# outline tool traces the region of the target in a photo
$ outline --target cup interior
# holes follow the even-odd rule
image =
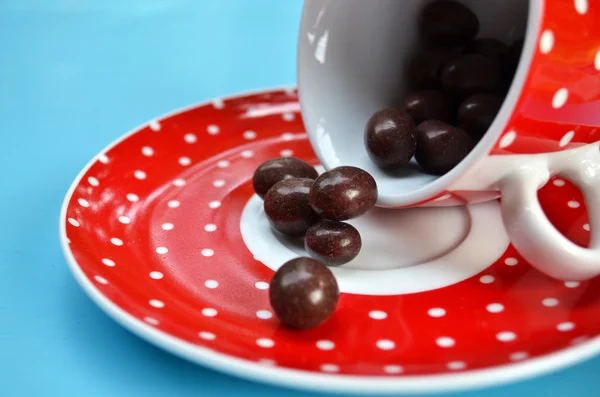
[[[397,106],[408,90],[405,71],[413,55],[423,46],[418,33],[418,16],[429,0],[381,0],[375,1],[351,0],[307,0],[305,7],[299,40],[298,60],[300,100],[304,119],[312,145],[325,168],[329,169],[342,165],[352,165],[365,169],[375,177],[380,192],[379,206],[391,206],[410,205],[416,201],[415,192],[443,190],[444,179],[455,172],[466,162],[474,159],[483,139],[464,161],[443,177],[423,173],[415,162],[400,171],[390,173],[381,170],[369,159],[364,142],[364,126],[371,115],[379,109]],[[479,37],[499,39],[509,45],[525,35],[528,20],[529,2],[521,0],[460,0],[478,16],[480,23]],[[505,101],[516,100],[510,94]],[[486,135],[502,132],[491,130]]]

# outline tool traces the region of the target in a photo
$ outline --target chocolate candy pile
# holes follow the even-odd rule
[[[407,165],[413,157],[425,172],[440,175],[450,171],[463,159],[488,130],[501,106],[505,95],[511,83],[519,61],[524,40],[519,40],[510,47],[498,40],[491,38],[476,38],[479,30],[479,22],[476,16],[469,8],[455,1],[439,0],[426,5],[419,17],[419,30],[427,46],[414,56],[407,70],[408,85],[412,90],[396,108],[389,108],[378,111],[369,119],[365,128],[365,143],[370,159],[382,169],[396,169]]]
[[[338,167],[319,175],[312,166],[297,158],[280,158],[266,161],[258,167],[253,176],[254,191],[264,200],[264,210],[272,228],[283,234],[294,237],[304,236],[306,250],[312,258],[296,258],[283,265],[275,274],[270,285],[270,299],[274,312],[283,324],[291,328],[302,329],[313,327],[321,323],[331,316],[337,304],[339,292],[335,278],[327,266],[338,266],[349,262],[357,256],[362,246],[361,236],[353,226],[343,221],[360,216],[374,206],[377,199],[377,186],[372,176],[362,169],[346,166]]]

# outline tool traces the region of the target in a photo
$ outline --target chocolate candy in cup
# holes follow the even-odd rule
[[[455,1],[443,0],[439,0],[428,4],[424,8],[420,16],[419,24],[421,33],[426,40],[432,44],[444,46],[450,45],[452,46],[463,45],[476,37],[479,30],[479,21],[476,15],[467,7]]]
[[[524,40],[522,39],[518,39],[511,45],[509,50],[504,59],[503,64],[503,73],[502,82],[504,87],[506,91],[509,89],[513,79],[519,63],[522,51]]]
[[[472,94],[493,92],[499,88],[500,80],[500,68],[495,64],[484,56],[477,54],[466,54],[455,59],[447,63],[443,69],[441,75],[441,79],[444,90],[453,97],[459,99],[463,99]]]
[[[458,116],[460,124],[471,137],[478,140],[486,133],[496,116],[503,102],[503,98],[496,95],[488,94],[474,94],[465,99],[459,108]]]
[[[362,215],[375,205],[378,195],[376,182],[372,176],[367,172],[359,168],[350,166],[341,166],[326,172],[319,176],[310,189],[309,200],[310,205],[318,215],[328,219],[341,221],[350,219]]]
[[[306,329],[314,327],[324,322],[334,313],[339,299],[339,289],[335,278],[331,271],[323,264],[311,258],[300,257],[287,262],[277,270],[270,283],[269,296],[271,305],[278,319],[286,326],[293,329]]]
[[[480,38],[471,42],[465,47],[464,52],[466,54],[478,54],[487,58],[499,66],[502,64],[509,50],[508,46],[499,40],[491,38]]]
[[[384,109],[375,113],[367,122],[364,133],[365,144],[369,156],[373,162],[382,168],[395,168],[406,164],[413,158],[416,148],[416,138],[414,122],[407,112],[396,109]]]
[[[278,182],[269,189],[264,201],[264,209],[267,217],[272,227],[281,233],[292,236],[303,236],[311,225],[316,223],[320,219],[310,206],[308,198],[310,189],[314,182],[313,180],[304,178],[291,178]]]
[[[449,122],[453,120],[452,107],[450,101],[443,95],[441,91],[435,90],[422,90],[420,91],[412,92],[406,96],[400,106],[400,109],[408,113],[415,123],[418,124],[426,120],[434,119]]]
[[[468,154],[472,147],[471,138],[462,130],[439,120],[429,120],[417,125],[417,131],[418,143],[415,158],[424,171],[428,173],[441,175],[449,171],[457,165]]]
[[[408,65],[406,76],[410,87],[414,89],[432,89],[441,88],[440,75],[442,69],[447,62],[455,57],[455,54],[445,49],[427,50],[417,53]]]
[[[318,175],[317,171],[309,164],[299,159],[290,157],[288,158],[278,158],[267,161],[263,163],[256,169],[252,179],[254,190],[259,197],[264,198],[270,188],[276,183],[285,179],[294,178],[301,178],[316,179]]]
[[[309,228],[306,234],[305,241],[305,248],[310,256],[329,266],[339,266],[349,262],[355,258],[359,253],[362,246],[362,241],[358,230],[351,225],[343,222],[328,220],[322,220]]]

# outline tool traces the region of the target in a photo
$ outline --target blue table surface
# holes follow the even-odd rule
[[[282,389],[237,379],[188,363],[147,344],[113,322],[91,302],[71,277],[58,243],[58,215],[63,197],[76,174],[98,151],[125,132],[151,118],[185,105],[229,93],[295,83],[295,45],[302,5],[300,0],[0,0],[0,166],[4,173],[0,207],[0,396],[157,396],[244,395],[280,396]],[[598,396],[598,390],[594,388],[600,368],[599,357],[560,372],[511,385],[451,395],[492,397],[525,396],[535,391],[547,397],[571,395]],[[318,395],[309,393],[284,390],[286,396]]]

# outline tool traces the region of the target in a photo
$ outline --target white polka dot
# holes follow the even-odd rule
[[[506,148],[510,146],[513,143],[517,136],[516,131],[512,130],[508,132],[500,139],[499,143],[499,147],[502,148]]]
[[[213,317],[217,315],[218,313],[216,309],[212,308],[205,308],[201,311],[204,316],[209,317]]]
[[[440,337],[436,339],[436,344],[441,347],[447,348],[451,347],[455,345],[455,341],[453,338],[449,337]]]
[[[339,372],[340,368],[338,365],[334,364],[322,364],[320,368],[322,372],[334,373]]]
[[[559,147],[563,147],[570,143],[573,138],[575,134],[575,131],[569,131],[562,137],[559,143]]]
[[[268,338],[260,338],[256,340],[256,344],[260,347],[265,348],[270,348],[274,346],[275,344],[276,343],[272,340]]]
[[[552,101],[552,106],[553,108],[558,109],[562,107],[566,102],[568,98],[569,92],[566,88],[560,88],[554,95]]]
[[[392,341],[387,339],[377,340],[376,345],[377,347],[382,350],[391,350],[395,348],[395,342]]]
[[[600,49],[596,54],[595,56],[594,65],[596,70],[600,70]]]
[[[79,227],[80,226],[80,222],[73,218],[68,218],[68,221],[71,225],[75,227]]]
[[[510,355],[510,359],[513,361],[520,361],[525,359],[529,357],[528,353],[524,352],[515,352]]]
[[[289,149],[285,149],[280,152],[280,155],[283,157],[291,157],[294,153],[293,151]]]
[[[216,109],[222,109],[224,107],[224,103],[222,99],[213,99],[212,102],[213,107]]]
[[[256,316],[260,319],[264,319],[264,320],[272,318],[273,315],[272,314],[269,310],[259,310],[256,312]]]
[[[67,243],[68,244],[72,243],[71,242],[71,241],[68,237],[66,238],[65,239],[65,240]]]
[[[222,202],[214,200],[216,201],[213,201],[209,202],[209,207],[215,209],[220,207]]]
[[[191,163],[191,159],[189,157],[183,156],[184,157],[180,157],[178,161],[181,166],[189,166]]]
[[[587,231],[590,231],[590,225],[587,223],[583,225],[583,229]]]
[[[219,285],[219,284],[216,280],[212,280],[206,280],[204,284],[206,288],[213,289],[217,288]]]
[[[177,187],[180,187],[185,186],[186,183],[184,179],[176,179],[173,181],[173,185]]]
[[[588,339],[588,337],[586,336],[575,337],[571,342],[571,344],[576,345],[587,341]]]
[[[452,361],[454,362],[450,362],[447,364],[447,368],[450,370],[461,370],[466,368],[466,363],[462,361]]]
[[[568,288],[575,288],[579,287],[580,283],[581,282],[573,281],[567,281],[563,284]]]
[[[164,302],[161,301],[156,299],[153,299],[149,301],[149,303],[150,305],[156,308],[163,308],[165,306]]]
[[[227,168],[230,164],[230,162],[226,160],[222,160],[218,162],[217,165],[220,168]]]
[[[290,133],[285,133],[281,135],[282,140],[287,141],[289,141],[294,139],[294,134]]]
[[[104,278],[100,276],[96,275],[94,278],[98,283],[103,284],[108,284],[108,281]]]
[[[163,278],[164,276],[162,272],[157,271],[153,271],[149,274],[152,279],[159,280]]]
[[[217,180],[213,181],[213,186],[219,188],[224,186],[225,185],[225,181],[223,180]]]
[[[215,135],[219,133],[220,132],[220,128],[216,125],[212,124],[207,126],[207,132],[211,135]]]
[[[164,247],[157,247],[155,251],[159,254],[163,255],[164,254],[168,253],[168,248]]]
[[[127,200],[131,202],[135,202],[139,201],[139,197],[136,194],[130,193],[126,195]]]
[[[147,175],[144,171],[138,170],[137,169],[134,173],[134,177],[139,180],[143,180],[146,179]]]
[[[249,130],[250,131],[246,131],[243,133],[243,137],[247,140],[251,140],[255,139],[257,135],[256,132]]]
[[[171,200],[166,204],[171,208],[178,208],[180,206],[180,202],[177,200]]]
[[[399,365],[387,365],[383,367],[385,373],[390,374],[399,374],[403,372],[403,367]]]
[[[519,262],[516,258],[512,257],[510,257],[505,259],[504,263],[509,266],[514,266],[518,264]]]
[[[588,0],[575,0],[574,3],[575,8],[578,13],[582,15],[586,14],[586,13],[588,9]]]
[[[257,362],[260,364],[264,366],[272,367],[277,365],[276,361],[271,359],[261,359]]]
[[[568,201],[567,206],[571,208],[578,208],[580,207],[580,203],[578,201],[572,200],[570,201]]]
[[[241,152],[241,156],[244,158],[252,158],[254,156],[254,152],[250,150],[245,150]]]
[[[282,114],[282,118],[286,121],[293,121],[295,118],[295,114],[291,112],[286,112]]]
[[[516,334],[512,332],[508,331],[504,331],[497,334],[496,337],[499,341],[504,342],[508,342],[512,341],[516,339]]]
[[[83,207],[88,208],[90,205],[88,201],[82,198],[79,198],[78,201],[79,205],[81,205]]]
[[[428,312],[429,316],[437,318],[445,316],[446,312],[446,310],[442,308],[431,308],[433,309],[429,309]]]
[[[161,129],[161,125],[159,121],[157,120],[153,120],[149,122],[149,126],[151,130],[155,131],[159,131]]]
[[[160,321],[156,319],[151,317],[144,317],[144,321],[149,324],[154,326],[159,325]]]
[[[214,251],[212,249],[208,249],[208,248],[206,249],[202,249],[201,254],[206,257],[210,257],[214,255]]]
[[[504,306],[501,304],[497,303],[494,303],[487,305],[486,310],[491,313],[499,313],[503,311],[504,310]]]
[[[329,340],[320,340],[316,342],[316,347],[321,350],[327,350],[325,351],[332,350],[335,348],[335,343]]]
[[[99,182],[97,178],[90,176],[88,179],[88,183],[93,186],[98,186],[99,184]]]
[[[142,154],[145,156],[153,156],[154,152],[154,151],[151,147],[145,146],[142,149]]]
[[[552,49],[554,45],[554,35],[552,31],[551,30],[547,30],[542,33],[542,34],[540,38],[539,46],[540,50],[543,54],[548,54]]]
[[[106,154],[102,153],[100,155],[99,153],[98,159],[101,163],[106,164],[109,162],[109,159]]]
[[[208,232],[214,232],[217,228],[218,227],[214,224],[207,224],[206,226],[205,224],[204,230]]]
[[[561,323],[560,323],[556,326],[557,330],[562,331],[560,332],[565,332],[573,330],[575,328],[575,324],[572,322],[563,322]]]
[[[163,230],[168,231],[173,230],[174,226],[172,223],[163,223],[161,227]]]
[[[559,303],[558,299],[550,297],[542,300],[542,304],[547,307],[554,307],[558,305]]]
[[[195,134],[191,133],[188,133],[184,135],[184,141],[187,143],[192,144],[197,142],[197,138]]]
[[[211,341],[216,339],[216,335],[215,334],[210,332],[203,331],[198,334],[200,338],[205,340],[209,340]]]
[[[269,288],[269,284],[267,282],[261,281],[259,281],[255,283],[255,287],[260,290],[267,290]]]
[[[131,219],[129,217],[125,216],[119,216],[118,221],[123,224],[127,224],[131,223]]]
[[[110,259],[106,258],[104,258],[101,260],[103,264],[110,267],[114,267],[116,265],[114,261]]]
[[[563,180],[558,178],[553,180],[553,185],[559,187],[565,186],[566,182]]]
[[[113,245],[117,246],[121,246],[123,245],[123,241],[121,239],[117,238],[111,238],[110,241]]]
[[[495,281],[495,277],[490,275],[484,275],[479,278],[480,282],[484,284],[489,284]]]
[[[374,311],[369,312],[369,317],[376,320],[382,320],[387,318],[387,313],[383,311],[378,310],[374,310]]]

